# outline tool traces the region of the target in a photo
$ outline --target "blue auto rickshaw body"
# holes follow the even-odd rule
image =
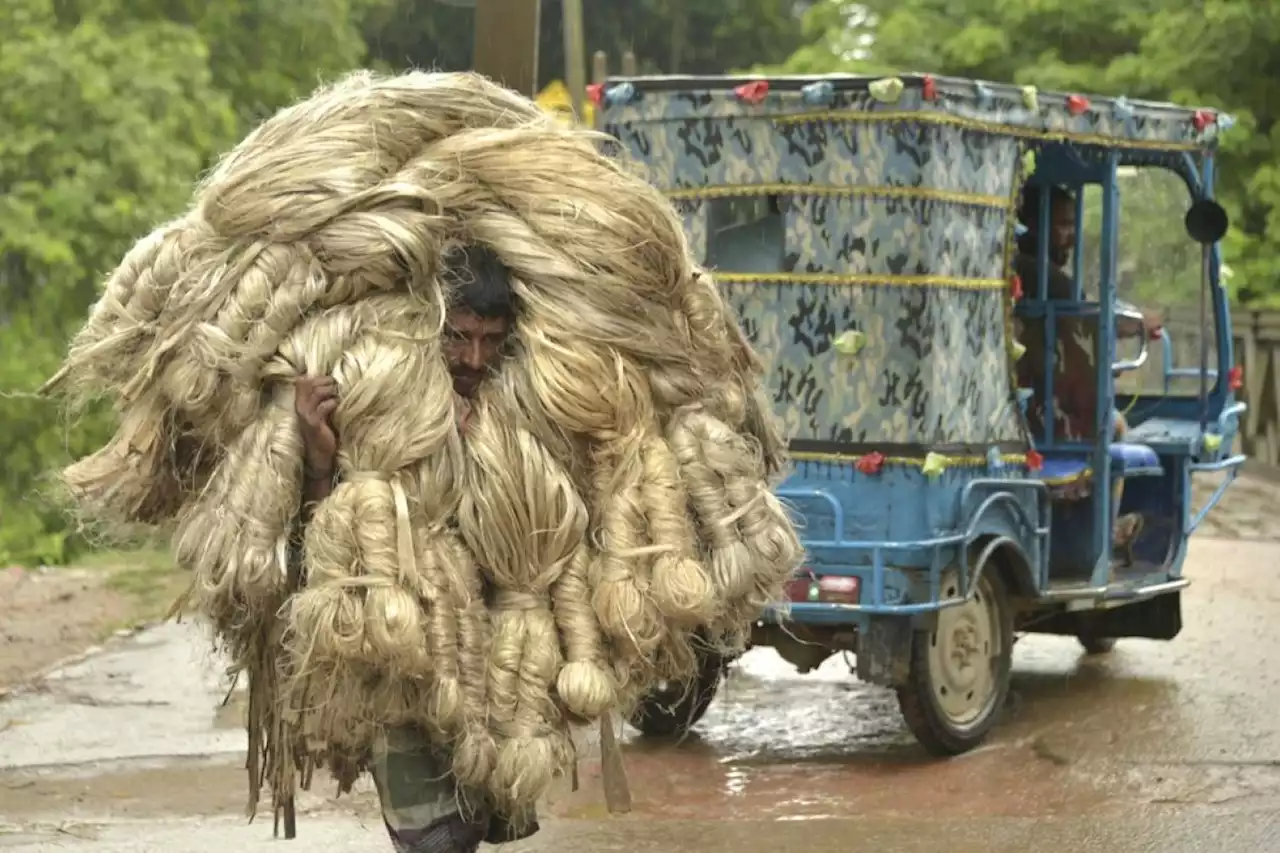
[[[681,212],[693,253],[711,270],[768,370],[768,388],[789,440],[794,469],[776,491],[795,511],[808,559],[783,600],[758,623],[753,637],[806,671],[837,650],[856,652],[859,677],[897,689],[911,730],[936,753],[958,753],[980,742],[1000,713],[1015,631],[1076,635],[1088,648],[1105,649],[1115,637],[1173,638],[1180,630],[1185,542],[1207,510],[1191,507],[1192,474],[1236,470],[1244,458],[1231,452],[1243,405],[1235,400],[1230,319],[1214,238],[1206,245],[1204,299],[1217,361],[1194,368],[1204,393],[1115,395],[1115,377],[1146,360],[1117,358],[1116,256],[1121,238],[1118,169],[1136,165],[1171,169],[1187,183],[1187,204],[1212,199],[1216,137],[1230,119],[1204,111],[917,74],[899,77],[709,78],[657,77],[608,80],[603,89],[597,123]],[[1049,298],[1048,228],[1039,229],[1036,281],[1015,275],[1021,194],[1032,186],[1100,189],[1102,220],[1098,268],[1084,270],[1077,242],[1070,298]],[[1040,323],[1043,376],[1035,388],[1020,380],[1021,327]],[[1063,434],[1055,379],[1083,384],[1091,409]],[[1059,332],[1084,333],[1087,367],[1058,365]],[[1120,514],[1147,519],[1123,559],[1117,558],[1112,534]],[[1125,411],[1129,429],[1122,442],[1112,439],[1115,411]],[[1050,193],[1041,193],[1040,223],[1050,221]],[[1166,384],[1189,373],[1166,363]],[[1111,506],[1116,482],[1124,481],[1121,507]],[[686,723],[707,707],[695,701]]]

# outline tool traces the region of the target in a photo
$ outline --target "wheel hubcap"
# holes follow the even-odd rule
[[[938,708],[953,726],[961,729],[978,724],[988,713],[997,693],[997,667],[1001,654],[998,616],[988,582],[984,576],[973,596],[965,604],[940,610],[936,628],[930,639],[929,664],[931,685]],[[942,595],[945,600],[957,597],[963,592],[955,572],[948,572],[943,576]]]

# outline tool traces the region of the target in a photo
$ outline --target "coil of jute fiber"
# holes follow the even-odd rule
[[[79,512],[109,522],[173,525],[175,558],[194,575],[191,600],[250,685],[251,803],[268,782],[279,807],[322,766],[347,786],[366,765],[375,736],[388,725],[418,725],[448,753],[467,798],[510,814],[524,814],[574,762],[570,728],[624,713],[660,679],[689,678],[697,669],[695,642],[741,649],[749,624],[800,563],[797,531],[768,486],[785,464],[782,438],[763,400],[761,366],[708,273],[698,265],[671,204],[595,133],[562,127],[529,100],[472,73],[357,74],[327,86],[263,122],[198,183],[190,210],[140,240],[115,270],[49,386],[79,401],[105,395],[120,413],[112,440],[62,472]],[[464,432],[441,344],[460,257],[482,249],[506,270],[518,308],[504,360],[479,394]],[[304,452],[292,403],[296,380],[322,374],[337,383],[338,480],[327,499],[303,507]]]

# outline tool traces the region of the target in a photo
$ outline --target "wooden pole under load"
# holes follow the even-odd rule
[[[541,0],[476,0],[475,13],[475,45],[473,62],[474,70],[528,97],[536,96],[538,89],[537,74]]]
[[[597,51],[593,56],[592,81],[595,84],[603,84],[608,76],[608,55],[603,51]]]
[[[565,59],[565,83],[570,93],[574,112],[577,122],[584,121],[584,100],[586,92],[586,62],[584,36],[582,0],[562,0],[564,20],[563,32]]]

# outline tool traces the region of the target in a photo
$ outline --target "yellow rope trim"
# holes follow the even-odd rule
[[[802,197],[880,197],[892,199],[915,199],[994,208],[1009,211],[1013,209],[1011,199],[1000,196],[942,190],[932,188],[876,186],[869,187],[782,183],[768,183],[755,185],[714,185],[666,190],[665,194],[672,200],[694,200],[763,195],[788,195]]]
[[[970,279],[939,276],[877,275],[868,274],[860,275],[824,273],[729,273],[710,270],[715,281],[727,284],[805,284],[838,286],[845,285],[927,287],[950,288],[965,290],[993,290],[1008,286],[1003,279]]]
[[[772,116],[774,122],[781,124],[796,124],[819,121],[828,122],[869,122],[916,121],[1020,138],[1041,139],[1047,141],[1067,141],[1116,148],[1165,151],[1197,151],[1206,149],[1206,145],[1196,142],[1173,142],[1161,140],[1133,140],[1103,135],[1051,130],[1039,130],[1018,125],[984,121],[955,115],[924,111],[878,112],[822,111]]]
[[[871,454],[850,454],[811,452],[791,452],[789,456],[793,460],[809,462],[854,463]],[[949,456],[944,458],[947,467],[987,467],[989,461],[986,456]],[[883,459],[884,465],[902,465],[914,467],[922,467],[925,460],[921,457],[904,457],[888,456]],[[1017,465],[1026,463],[1027,459],[1026,454],[1004,454],[999,457],[1003,463]]]
[[[855,464],[866,455],[810,452],[791,452],[789,458],[801,462],[824,462],[842,464],[850,463]],[[944,457],[946,468],[982,468],[989,466],[989,459],[981,456]],[[1079,473],[1065,477],[1037,478],[1047,486],[1056,487],[1074,484],[1093,477],[1091,468],[1085,468]],[[923,468],[924,458],[888,456],[883,459],[883,465],[896,465]],[[1002,454],[1000,458],[1001,462],[1008,465],[1024,465],[1028,462],[1025,454]]]
[[[1087,467],[1077,474],[1067,476],[1050,478],[1040,478],[1043,483],[1048,486],[1064,486],[1074,484],[1091,478],[1093,473],[1091,468]]]

